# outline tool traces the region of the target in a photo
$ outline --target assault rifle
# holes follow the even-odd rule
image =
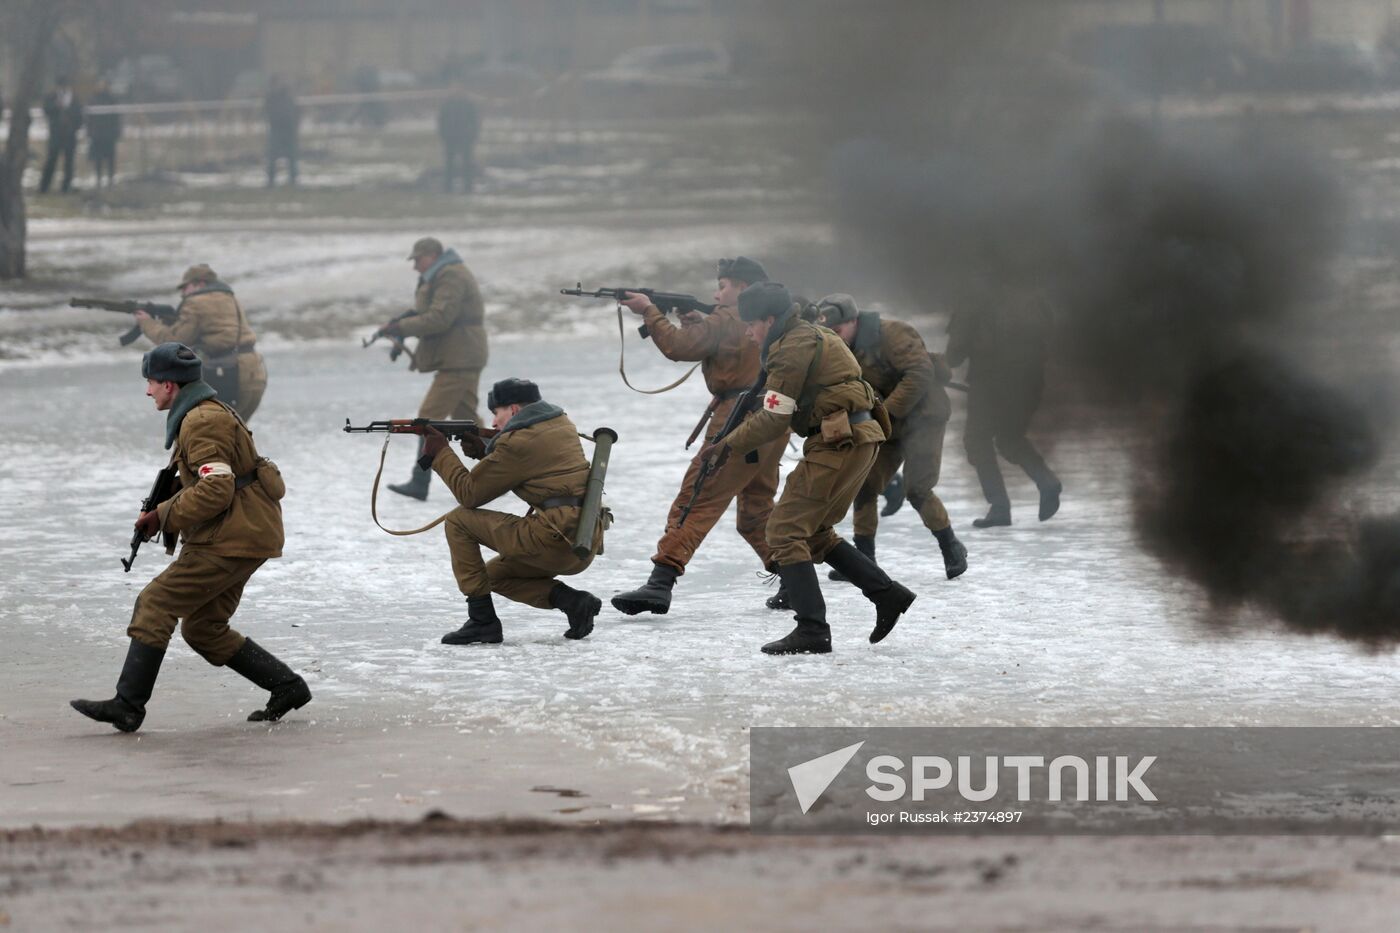
[[[129,300],[110,300],[94,298],[85,298],[71,297],[69,307],[96,309],[129,314],[142,310],[166,324],[170,323],[176,318],[177,308],[169,305]],[[126,346],[139,339],[142,334],[140,327],[137,325],[120,337],[120,345]]]
[[[645,295],[662,313],[694,311],[704,314],[712,314],[717,306],[704,303],[695,296],[686,294],[665,292],[641,287],[628,287],[600,288],[590,292],[582,290],[582,286],[579,282],[574,289],[564,288],[560,290],[561,294],[577,297],[605,298],[620,302],[624,300],[628,292]],[[644,323],[637,328],[644,339],[648,336],[648,329]]]
[[[153,511],[162,503],[170,499],[176,490],[178,479],[178,466],[173,462],[159,471],[148,495],[142,500],[141,514]],[[146,539],[140,530],[135,530],[130,545],[131,549],[130,556],[121,560],[125,572],[129,572],[133,564],[140,546]],[[172,554],[176,541],[176,534],[162,531],[160,535],[167,552]]]
[[[469,435],[488,440],[500,433],[494,429],[479,426],[476,422],[469,420],[434,420],[425,418],[395,419],[372,421],[367,425],[358,427],[352,425],[347,417],[343,432],[351,433],[424,434],[426,428],[433,428],[449,439],[458,440]]]
[[[416,354],[406,346],[402,338],[389,332],[386,325],[379,328],[368,339],[362,339],[362,348],[367,348],[382,338],[388,338],[393,345],[389,355],[390,362],[396,362],[400,355],[407,353],[411,363],[416,365]],[[410,309],[390,319],[389,324],[394,324],[417,314],[416,309]]]
[[[756,410],[763,399],[767,373],[761,369],[755,383],[739,396],[720,430],[714,437],[711,443],[718,443],[733,433],[750,413]],[[726,445],[719,453],[702,462],[693,485],[690,499],[681,509],[677,523],[678,527],[683,525],[700,496],[706,481],[726,463],[731,450]],[[750,451],[745,457],[745,461],[750,464],[758,462],[758,451]]]

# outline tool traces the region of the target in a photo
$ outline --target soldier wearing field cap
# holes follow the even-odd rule
[[[445,528],[455,579],[468,604],[468,620],[461,628],[442,637],[443,644],[500,644],[503,629],[492,599],[493,593],[541,609],[558,609],[569,619],[564,638],[580,640],[591,632],[602,601],[589,592],[574,589],[554,578],[583,572],[602,549],[608,515],[601,514],[593,531],[591,552],[581,559],[572,549],[590,470],[576,427],[561,408],[542,400],[538,386],[529,380],[514,378],[496,382],[487,398],[498,434],[486,442],[470,434],[462,440],[463,453],[479,462],[470,469],[452,452],[444,435],[430,428],[425,429],[420,464],[435,470],[460,503],[446,518]],[[483,507],[510,491],[531,507],[524,517]],[[497,555],[488,561],[481,554],[483,546]]]
[[[854,500],[854,546],[874,560],[878,521],[878,497],[904,463],[904,491],[939,544],[947,578],[954,579],[967,570],[966,548],[955,536],[946,508],[934,491],[940,471],[944,437],[952,406],[943,386],[951,375],[946,364],[929,353],[920,335],[912,326],[872,311],[860,311],[850,294],[832,294],[817,302],[822,323],[845,341],[861,366],[862,378],[880,394],[890,418],[892,429]],[[939,378],[939,363],[944,376]]]
[[[702,456],[741,455],[791,431],[805,439],[802,458],[788,477],[766,528],[772,563],[782,580],[798,625],[789,635],[762,647],[767,654],[830,653],[830,629],[814,563],[825,562],[853,582],[876,607],[876,623],[869,640],[874,644],[886,637],[916,597],[906,588],[890,579],[874,562],[836,534],[833,527],[843,519],[877,455],[889,424],[876,393],[860,376],[860,366],[844,342],[832,332],[802,319],[787,289],[776,283],[761,283],[745,289],[738,298],[738,311],[751,341],[760,347],[767,376],[762,404],[732,434],[702,451]]]
[[[205,381],[217,391],[221,400],[235,409],[245,421],[250,419],[259,406],[267,385],[267,370],[262,356],[255,348],[256,336],[232,290],[207,263],[188,267],[176,288],[182,297],[174,319],[167,324],[143,311],[137,311],[134,315],[144,335],[155,344],[170,342],[182,343],[194,349],[204,363]]]
[[[165,444],[179,470],[180,488],[173,496],[139,517],[135,527],[148,540],[164,532],[177,533],[182,543],[178,557],[145,586],[138,597],[126,632],[131,639],[114,698],[105,701],[75,700],[71,705],[84,715],[130,733],[142,724],[166,650],[177,624],[185,641],[211,665],[228,667],[270,693],[266,706],[247,717],[251,721],[274,721],[309,702],[312,696],[304,680],[263,648],[230,627],[229,620],[239,607],[245,584],[267,559],[281,556],[284,536],[279,502],[286,490],[275,464],[259,455],[247,426],[202,378],[202,362],[191,348],[170,341],[146,353],[141,368],[157,410],[167,412]]]
[[[766,567],[770,558],[765,529],[778,487],[779,464],[786,442],[785,433],[761,445],[751,463],[743,457],[731,458],[710,476],[697,498],[691,493],[703,461],[698,456],[692,459],[669,511],[647,581],[637,589],[615,595],[612,606],[627,614],[669,612],[674,585],[705,538],[736,500],[736,529]],[[750,285],[767,280],[767,273],[757,261],[743,256],[718,261],[714,312],[707,315],[696,312],[685,314],[679,327],[643,295],[633,294],[621,304],[642,317],[653,343],[667,359],[699,363],[711,400],[696,429],[710,439],[724,425],[740,396],[754,384],[760,369],[759,348],[750,342],[735,307],[738,295]],[[684,525],[679,522],[687,504],[689,508]]]
[[[418,411],[418,417],[433,419],[477,420],[479,380],[488,359],[487,337],[484,325],[484,304],[476,281],[455,250],[445,249],[440,241],[429,236],[416,240],[408,257],[419,275],[412,314],[383,325],[382,332],[399,338],[419,337],[412,368],[417,371],[435,375]],[[428,496],[431,471],[418,467],[406,484],[389,484],[391,491],[423,501]]]

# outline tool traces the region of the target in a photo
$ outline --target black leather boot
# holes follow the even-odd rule
[[[264,709],[256,710],[247,717],[247,721],[278,721],[288,712],[305,706],[313,697],[305,681],[282,662],[254,642],[251,638],[246,638],[243,645],[227,663],[228,667],[261,688],[270,691],[271,695]]]
[[[1062,483],[1051,472],[1045,480],[1037,483],[1040,494],[1038,517],[1041,522],[1046,521],[1057,513],[1060,507],[1060,499],[1063,488]]]
[[[873,562],[875,561],[875,540],[874,536],[853,535],[852,540],[856,549]],[[848,578],[835,568],[828,572],[828,579],[840,582],[849,582]]]
[[[668,565],[655,563],[646,583],[638,589],[618,594],[611,599],[612,606],[627,615],[633,615],[645,612],[664,614],[668,612],[672,597],[672,590],[681,571]]]
[[[399,484],[388,484],[387,488],[396,493],[422,501],[426,500],[429,491],[432,471],[417,465],[419,460],[415,459],[415,464],[411,478],[407,483]],[[421,459],[424,442],[421,437],[418,446],[418,455]]]
[[[842,541],[827,554],[826,562],[840,571],[875,605],[877,612],[876,624],[869,637],[870,643],[878,643],[886,637],[915,599],[915,595],[902,585],[891,580],[879,566],[848,542]]]
[[[569,628],[564,634],[565,638],[576,640],[584,638],[593,631],[595,617],[601,611],[602,601],[589,592],[576,590],[562,583],[556,583],[550,593],[550,601],[552,606],[566,613],[569,623]]]
[[[896,473],[893,478],[882,493],[886,503],[879,513],[883,517],[893,516],[904,505],[906,498],[902,473]]]
[[[124,732],[132,732],[138,729],[144,720],[146,704],[149,700],[165,654],[164,650],[150,647],[132,638],[117,685],[115,697],[111,700],[97,701],[79,699],[71,701],[70,705],[82,714],[100,722],[105,722]]]
[[[767,598],[764,605],[771,610],[788,610],[792,608],[788,596],[786,585],[780,578],[778,590],[774,595]]]
[[[977,528],[985,528],[1009,526],[1012,524],[1010,506],[992,505],[984,518],[974,519],[972,525]]]
[[[932,532],[938,542],[943,559],[947,579],[954,579],[967,571],[967,549],[956,537],[951,525],[949,527]]]
[[[445,634],[440,641],[444,644],[455,645],[478,644],[500,644],[503,639],[501,624],[495,610],[490,593],[483,596],[468,597],[469,619],[459,630]]]
[[[772,655],[799,654],[822,654],[831,652],[830,628],[826,621],[826,609],[813,562],[809,561],[777,568],[798,624],[787,636],[763,646],[761,652]]]

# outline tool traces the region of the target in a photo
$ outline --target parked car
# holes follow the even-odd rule
[[[733,85],[730,57],[724,47],[717,44],[677,44],[637,47],[622,53],[605,69],[584,74],[584,81],[597,84],[640,87],[724,87]]]

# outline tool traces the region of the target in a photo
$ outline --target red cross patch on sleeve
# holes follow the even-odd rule
[[[769,391],[764,397],[762,405],[765,411],[780,415],[789,415],[795,411],[795,399],[774,391]]]

